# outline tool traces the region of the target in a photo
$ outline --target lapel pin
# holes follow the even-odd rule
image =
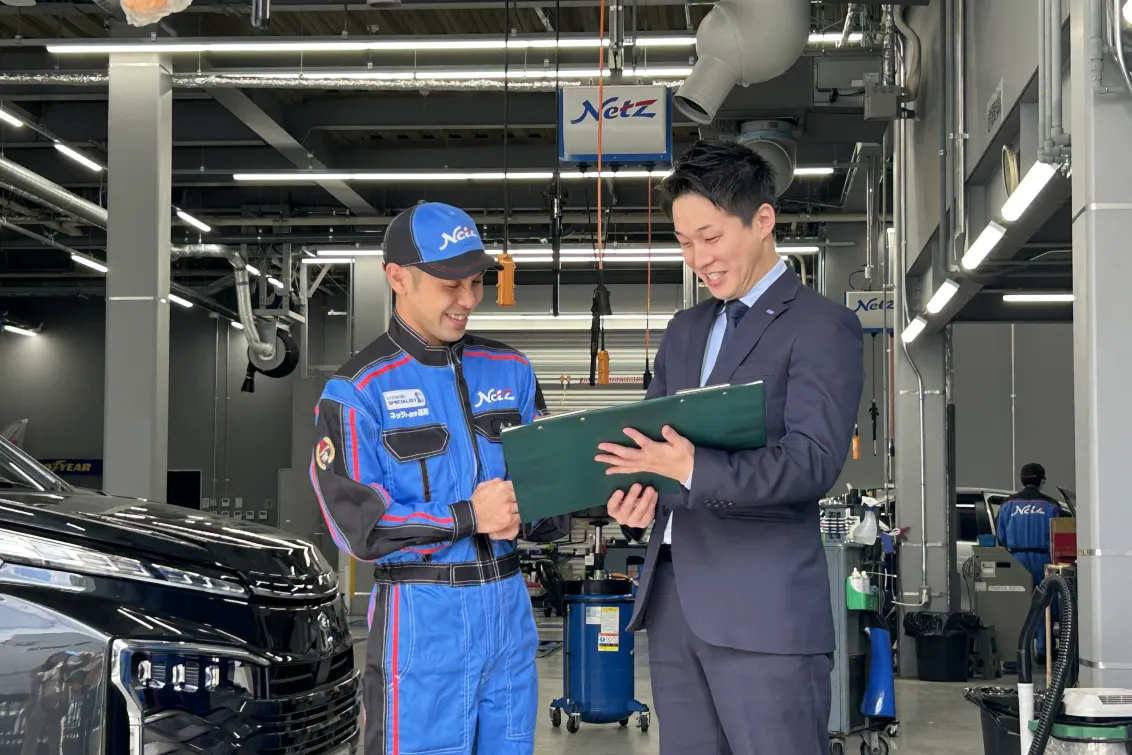
[[[774,315],[775,314],[773,310],[767,308],[766,313],[770,315]]]

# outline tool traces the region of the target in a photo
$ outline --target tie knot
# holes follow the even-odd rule
[[[744,316],[749,311],[749,306],[740,300],[734,300],[726,303],[725,307],[725,311],[729,322],[732,327],[736,327]]]

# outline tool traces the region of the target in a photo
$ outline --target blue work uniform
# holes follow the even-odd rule
[[[525,755],[532,753],[537,704],[537,631],[514,544],[479,534],[471,498],[479,482],[508,477],[500,441],[503,428],[535,419],[537,384],[530,363],[521,353],[502,344],[469,335],[458,343],[431,347],[394,314],[388,332],[353,358],[327,383],[316,410],[318,434],[309,473],[325,520],[336,545],[362,561],[374,562],[376,584],[370,599],[364,702],[366,755],[452,754]]]
[[[1057,501],[1041,492],[1036,486],[1027,486],[1001,504],[997,517],[997,539],[1032,575],[1035,588],[1045,579],[1045,566],[1051,562],[1050,543],[1050,522],[1062,513]],[[1038,631],[1038,651],[1044,653],[1044,628]]]

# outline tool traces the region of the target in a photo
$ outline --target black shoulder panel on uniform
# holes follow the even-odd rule
[[[476,335],[468,334],[465,338],[465,346],[481,347],[501,351],[509,352],[524,356],[521,351],[502,342]]]
[[[390,338],[388,334],[383,334],[376,339],[351,358],[335,373],[335,377],[352,380],[376,363],[394,358],[402,353],[402,349]]]

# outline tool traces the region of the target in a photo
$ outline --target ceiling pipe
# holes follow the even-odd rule
[[[735,85],[745,86],[770,80],[783,74],[803,55],[810,32],[810,4],[805,0],[720,0],[701,22],[696,35],[697,62],[673,98],[674,106],[696,123],[709,125]]]
[[[70,216],[105,229],[108,222],[108,214],[106,209],[86,200],[41,176],[6,158],[0,156],[0,183],[14,190],[21,195]]]
[[[22,166],[0,156],[0,184],[11,186],[22,195],[71,216],[107,231],[109,222],[107,210],[86,200]],[[274,358],[275,346],[261,341],[252,310],[248,273],[245,260],[237,251],[214,245],[191,245],[171,248],[173,259],[183,256],[209,256],[222,257],[230,261],[235,271],[239,318],[245,329],[249,347],[256,355],[268,361]],[[2,226],[52,247],[75,255],[86,256],[76,250],[53,241],[5,220]]]

